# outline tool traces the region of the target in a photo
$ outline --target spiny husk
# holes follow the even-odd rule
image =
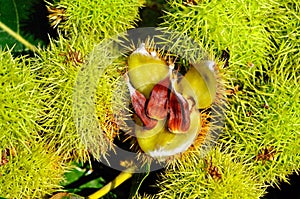
[[[204,112],[200,114],[197,107],[193,107],[192,110],[191,126],[193,130],[188,130],[189,133],[175,134],[169,132],[165,125],[165,120],[159,121],[157,126],[152,129],[145,129],[144,127],[136,125],[135,128],[136,139],[142,151],[151,156],[156,158],[161,161],[165,161],[170,162],[184,153],[192,145],[193,148],[201,146],[206,140],[208,145],[209,142],[218,138],[212,136],[208,139],[209,135],[212,131],[207,129],[209,128],[213,129],[213,125],[206,125],[209,117],[204,117],[203,122],[202,119],[201,114],[206,115]],[[200,88],[198,83],[197,85],[197,78],[200,78],[202,85],[201,87],[207,95],[211,97],[206,103],[208,107],[213,102],[219,105],[224,103],[223,96],[222,81],[218,81],[222,78],[219,74],[217,64],[208,65],[215,62],[211,61],[212,62],[203,62],[201,67],[207,67],[207,70],[201,69],[201,76],[198,72],[196,76],[192,76],[188,81],[192,81],[196,84],[182,83],[180,86],[180,81],[174,85],[174,88],[181,88],[183,92],[184,85],[188,86],[191,90]],[[157,62],[157,57],[152,57],[148,49],[149,49],[154,50],[151,47],[147,48],[147,45],[144,45],[131,55],[129,57],[130,62],[128,62],[129,66],[129,70],[139,66],[139,64],[144,63],[145,56],[149,56],[148,61],[152,59],[155,62],[149,64],[149,68]],[[141,61],[137,62],[139,63],[131,61],[140,54]],[[157,83],[166,76],[166,72],[164,70],[163,76],[158,78]],[[212,90],[207,88],[206,84],[211,83],[213,81]],[[192,91],[188,93],[184,93],[184,97],[194,97],[197,95],[189,96]],[[203,81],[203,75],[209,75],[209,82],[207,79]],[[152,77],[158,74],[156,73],[152,73]],[[147,90],[146,94],[148,94],[152,90]],[[135,67],[129,65],[133,62]],[[216,92],[210,96],[210,92]],[[163,66],[167,66],[158,64],[158,67]],[[189,135],[192,131],[193,136]],[[132,81],[137,81],[137,79],[133,79]],[[137,82],[137,84],[141,84],[141,82]],[[135,73],[133,69],[132,73]],[[209,74],[205,73],[209,71]],[[195,140],[198,143],[194,143]]]

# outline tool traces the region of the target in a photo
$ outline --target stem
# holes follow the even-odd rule
[[[114,180],[110,182],[99,190],[92,194],[88,196],[88,199],[97,199],[104,196],[105,195],[110,191],[115,188],[117,187],[124,182],[130,178],[131,178],[135,169],[135,167],[131,167],[121,172]]]
[[[35,52],[38,50],[35,46],[30,43],[20,35],[18,34],[7,26],[0,21],[0,28],[1,28],[10,35],[25,46],[26,47],[32,51]]]

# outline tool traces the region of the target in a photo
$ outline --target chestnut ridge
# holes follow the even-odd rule
[[[191,146],[198,136],[202,136],[201,141],[205,139],[206,134],[200,133],[201,129],[201,120],[205,120],[204,118],[200,119],[201,115],[199,108],[204,109],[210,106],[215,99],[216,95],[216,82],[215,71],[205,64],[197,69],[193,65],[186,71],[185,75],[181,75],[178,70],[174,71],[175,62],[164,59],[160,57],[159,53],[153,50],[154,48],[142,42],[139,47],[134,50],[128,58],[128,72],[124,75],[129,91],[134,112],[137,116],[135,122],[134,131],[139,147],[143,152],[160,161],[163,161],[185,152]],[[203,101],[203,96],[210,96],[209,100],[207,100],[205,106],[197,102]],[[204,72],[209,74],[205,74],[206,80],[202,76]],[[200,95],[195,91],[201,89]],[[197,71],[202,69],[202,74]]]

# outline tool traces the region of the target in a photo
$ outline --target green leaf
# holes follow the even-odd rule
[[[69,184],[76,181],[86,173],[86,170],[84,169],[82,169],[78,167],[77,167],[73,169],[69,172],[65,173],[66,184],[65,185]]]
[[[65,173],[65,182],[62,183],[62,184],[69,193],[77,193],[82,191],[85,189],[98,189],[104,186],[106,182],[105,181],[102,177],[98,178],[85,182],[86,181],[81,179],[86,178],[93,174],[91,169],[89,165],[83,165],[75,163],[73,163],[75,167],[71,170],[70,171]],[[77,186],[73,186],[69,187],[67,186],[72,184],[77,184]]]
[[[0,0],[0,22],[4,23],[7,26],[19,35],[26,39],[30,43],[33,45],[42,44],[44,43],[38,36],[34,35],[34,28],[38,31],[43,32],[40,27],[34,26],[33,20],[33,16],[35,16],[35,20],[43,21],[43,19],[38,17],[33,13],[41,12],[41,9],[37,11],[37,5],[39,5],[43,2],[39,0]],[[17,52],[24,51],[25,49],[24,45],[22,44],[4,30],[0,28],[0,48],[6,47],[10,48],[14,47],[14,51]]]
[[[105,184],[105,180],[102,178],[99,178],[95,179],[84,184],[79,187],[81,189],[92,188],[96,188],[98,189],[104,186]]]
[[[65,179],[64,182],[61,183],[62,186],[65,186],[75,182],[81,178],[82,176],[86,175],[87,171],[91,168],[88,166],[83,165],[83,163],[79,163],[73,162],[72,164],[73,168],[65,173],[64,176]]]

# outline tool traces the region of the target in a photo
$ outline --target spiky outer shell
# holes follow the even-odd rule
[[[214,62],[212,61],[202,61],[198,63],[193,65],[192,65],[178,85],[178,91],[186,96],[191,96],[195,99],[196,103],[196,107],[199,109],[207,108],[208,107],[212,104],[216,97],[217,91],[217,81],[214,70]]]
[[[139,92],[144,95],[147,100],[144,107],[140,109],[147,109],[145,115],[153,119],[157,120],[157,124],[152,128],[147,128],[146,124],[136,123],[134,129],[137,142],[142,151],[152,157],[158,160],[163,161],[175,156],[184,152],[193,144],[202,128],[200,117],[201,117],[199,109],[209,107],[215,99],[216,95],[217,85],[214,69],[215,62],[211,61],[206,61],[200,62],[191,66],[184,76],[179,78],[173,69],[174,66],[167,64],[165,60],[158,57],[156,52],[151,52],[145,48],[145,44],[141,44],[128,58],[128,77],[133,87]],[[159,105],[158,100],[161,98],[167,98],[167,113],[166,117],[157,117],[165,114],[156,114],[162,111],[154,109],[154,117],[151,110]],[[163,80],[168,80],[166,86]],[[167,95],[162,92],[167,89]],[[170,78],[173,84],[169,85]],[[154,102],[156,103],[151,103],[151,97]],[[189,120],[189,124],[184,122]],[[176,93],[176,98],[173,97]]]

